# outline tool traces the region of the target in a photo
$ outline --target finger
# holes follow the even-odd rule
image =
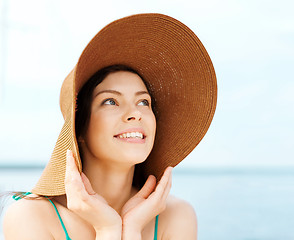
[[[137,196],[144,198],[146,198],[151,194],[154,189],[156,185],[156,179],[153,175],[149,175],[149,176],[144,185],[141,189],[136,195]]]
[[[84,185],[81,178],[80,173],[79,173],[75,163],[75,160],[71,151],[69,150],[68,149],[66,156],[66,167],[65,182],[65,186],[66,194],[73,197],[77,195],[79,192],[79,194],[83,193],[84,187]]]
[[[172,172],[171,170],[167,184],[162,197],[164,201],[166,200],[170,192],[170,191],[172,184]]]
[[[156,187],[155,192],[160,196],[162,196],[169,181],[170,176],[173,168],[171,167],[167,167],[161,179]]]
[[[170,189],[168,185],[170,183],[171,179],[170,180],[171,173],[173,168],[171,167],[167,167],[162,177],[157,185],[155,191],[148,197],[156,202],[161,201],[164,197],[166,198],[168,194]]]
[[[65,181],[68,183],[70,183],[73,179],[81,177],[80,176],[80,175],[77,168],[74,157],[71,151],[69,150],[67,150],[66,159],[66,166]]]
[[[95,195],[96,193],[93,189],[91,184],[87,176],[82,172],[81,175],[82,180],[85,187],[85,189],[88,193],[90,195]]]
[[[66,157],[66,175],[67,177],[67,173],[70,177],[71,173],[73,173],[77,172],[77,168],[73,154],[71,150],[67,150]]]

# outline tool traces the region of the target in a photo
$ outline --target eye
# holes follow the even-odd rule
[[[111,98],[109,99],[107,99],[103,101],[101,105],[117,105],[115,100]]]
[[[142,99],[144,100],[140,100],[138,104],[138,105],[143,106],[150,106],[150,104],[148,100],[146,99]]]

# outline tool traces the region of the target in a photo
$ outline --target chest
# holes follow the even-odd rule
[[[90,225],[84,220],[79,217],[75,214],[69,211],[64,209],[60,209],[60,215],[62,219],[64,226],[63,226],[58,217],[51,220],[51,231],[54,239],[59,240],[68,240],[66,237],[66,232],[71,240],[80,240],[91,239],[95,240],[96,235],[94,230],[92,226]],[[154,218],[146,225],[142,232],[142,240],[152,240],[156,239],[154,235],[156,231],[155,228],[156,222]],[[161,239],[158,236],[157,239]]]

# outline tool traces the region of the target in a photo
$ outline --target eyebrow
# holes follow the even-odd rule
[[[114,90],[110,90],[110,89],[108,90],[103,90],[95,94],[94,98],[101,94],[106,93],[110,93],[115,94],[120,96],[123,95],[121,92]],[[144,90],[145,91],[139,91],[135,93],[136,96],[144,94],[148,94],[150,96],[149,92]]]

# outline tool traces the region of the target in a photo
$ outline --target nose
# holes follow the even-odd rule
[[[140,111],[135,107],[129,107],[126,111],[123,117],[123,119],[125,122],[136,121],[140,121],[142,117],[142,115],[141,111]]]

